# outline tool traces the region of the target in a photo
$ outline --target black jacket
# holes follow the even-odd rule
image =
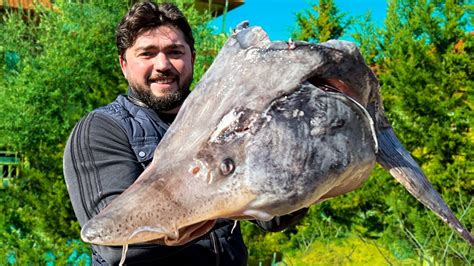
[[[73,130],[66,145],[64,156],[64,175],[75,214],[82,226],[115,198],[131,185],[151,161],[154,150],[168,128],[170,121],[161,118],[153,111],[138,101],[121,94],[115,101],[108,105],[95,110],[80,120]],[[186,245],[175,247],[147,244],[129,246],[125,263],[129,265],[137,264],[142,265],[177,265],[247,265],[247,251],[242,239],[239,225],[232,231],[235,222],[228,220],[219,220],[211,232],[198,239]],[[122,247],[92,246],[94,265],[116,265],[121,259]],[[307,210],[295,214],[278,218],[268,222],[257,222],[260,226],[267,230],[274,231],[280,230],[294,223],[302,217]]]

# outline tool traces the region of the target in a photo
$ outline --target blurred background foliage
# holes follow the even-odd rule
[[[55,1],[53,9],[37,8],[36,13],[8,10],[0,16],[0,148],[19,151],[22,160],[20,176],[8,189],[0,190],[0,265],[71,264],[90,265],[89,248],[79,240],[79,227],[72,212],[62,174],[62,154],[65,142],[75,123],[89,111],[112,100],[127,89],[119,68],[114,36],[115,26],[131,4],[127,1]],[[412,153],[443,198],[468,228],[474,228],[474,191],[474,134],[473,130],[474,86],[473,60],[474,54],[473,1],[435,0],[389,0],[389,9],[383,27],[377,27],[371,20],[370,13],[363,17],[351,17],[339,12],[334,0],[318,0],[295,16],[296,31],[292,35],[294,39],[317,41],[339,38],[349,33],[360,47],[365,59],[380,79],[386,113],[400,139]],[[274,252],[283,257],[283,265],[347,265],[424,264],[470,265],[474,263],[473,250],[434,215],[420,204],[384,170],[378,166],[359,190],[312,207],[309,213],[297,226],[278,233],[267,233],[245,221],[242,227],[252,263],[268,262]],[[198,55],[195,68],[195,82],[199,80],[227,38],[224,34],[214,34],[207,22],[211,15],[196,12],[190,1],[177,1],[194,27]]]

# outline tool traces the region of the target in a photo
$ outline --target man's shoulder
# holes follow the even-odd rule
[[[114,116],[118,115],[122,116],[128,113],[128,110],[126,109],[125,102],[125,98],[127,98],[123,95],[119,95],[114,101],[104,106],[99,107],[93,110],[91,113],[99,113],[111,116]]]
[[[108,116],[121,124],[129,120],[137,120],[141,123],[151,123],[155,120],[159,120],[158,116],[154,115],[152,111],[145,107],[137,105],[130,101],[126,95],[119,95],[114,101],[104,106],[97,108],[90,113],[99,113]]]
[[[137,105],[132,102],[124,95],[119,95],[116,100],[104,106],[98,108],[89,113],[83,120],[88,122],[93,127],[102,129],[108,125],[105,124],[113,124],[124,132],[129,137],[131,142],[135,142],[146,143],[150,142],[155,143],[162,138],[169,126],[161,120],[159,116],[150,109]]]
[[[120,131],[125,132],[125,131],[117,120],[113,118],[114,117],[105,113],[97,112],[94,110],[83,117],[78,121],[73,130],[73,132],[82,132],[81,134],[89,135],[90,134],[96,135],[97,134],[105,134],[103,135],[111,134],[111,132]]]
[[[89,132],[94,131],[95,133],[108,129],[104,131],[104,133],[111,130],[118,129],[125,132],[122,123],[120,122],[127,113],[125,109],[121,103],[123,96],[118,96],[114,101],[104,106],[99,107],[90,112],[81,118],[77,123],[75,127],[74,131],[85,132]]]

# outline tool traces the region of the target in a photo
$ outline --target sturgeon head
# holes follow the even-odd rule
[[[210,230],[219,218],[268,220],[276,216],[284,215],[326,199],[354,190],[367,178],[377,160],[418,199],[435,212],[465,238],[474,243],[471,235],[459,222],[429,183],[409,154],[397,140],[385,118],[379,94],[379,84],[372,71],[366,65],[356,46],[348,42],[334,41],[318,44],[303,42],[272,42],[260,27],[243,28],[231,36],[219,53],[214,62],[184,103],[176,119],[156,149],[153,161],[135,183],[83,227],[81,234],[83,241],[101,245],[123,245],[151,241],[172,245],[181,245],[201,236]]]

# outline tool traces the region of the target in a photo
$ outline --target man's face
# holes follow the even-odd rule
[[[183,101],[189,93],[189,88],[192,81],[193,75],[194,54],[185,40],[183,33],[178,29],[171,26],[162,26],[140,33],[133,45],[126,50],[124,58],[120,57],[120,63],[122,71],[130,86],[137,97],[154,110],[158,112],[176,113]]]

